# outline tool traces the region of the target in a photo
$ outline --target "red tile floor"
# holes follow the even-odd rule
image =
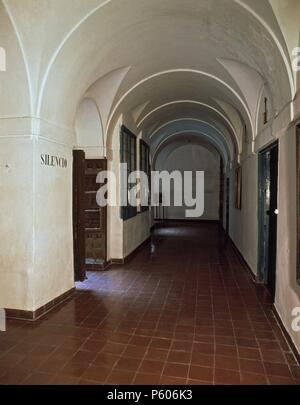
[[[300,384],[300,370],[272,314],[270,301],[264,288],[255,286],[216,224],[182,225],[174,223],[154,230],[151,244],[140,250],[128,264],[114,267],[105,272],[90,272],[85,283],[78,283],[75,296],[36,322],[9,320],[7,333],[0,333],[0,384],[214,384]]]

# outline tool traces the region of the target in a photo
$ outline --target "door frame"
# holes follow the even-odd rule
[[[226,193],[226,200],[225,204],[226,210],[226,224],[225,229],[226,235],[230,236],[229,235],[230,216],[230,177],[226,175],[225,175]]]
[[[86,219],[85,215],[86,211],[86,201],[85,197],[86,193],[86,163],[90,160],[102,161],[103,165],[103,170],[107,170],[107,158],[92,159],[86,158],[84,151],[79,149],[73,149],[73,170],[72,174],[73,182],[73,246],[74,268],[74,277],[75,281],[84,281],[86,277],[86,271],[90,270],[94,271],[103,270],[107,267],[108,239],[108,213],[107,206],[100,208],[103,212],[103,219],[105,228],[104,239],[104,253],[103,264],[86,264],[86,234],[87,230],[86,225]]]
[[[85,154],[83,150],[74,149],[73,152],[72,177],[72,207],[73,213],[72,217],[73,221],[73,249],[74,271],[74,281],[84,281],[86,277],[85,262],[85,233],[84,224],[85,220],[84,209],[84,200],[85,178],[84,174],[85,162]]]
[[[104,213],[105,235],[104,252],[104,255],[103,264],[98,265],[96,264],[91,264],[93,265],[86,264],[86,270],[88,271],[92,271],[103,270],[107,267],[108,263],[107,257],[108,249],[108,213],[107,204],[105,207],[101,207],[101,211],[102,209]],[[107,171],[108,163],[108,161],[106,157],[101,157],[103,158],[86,158],[85,161],[101,161],[105,165],[104,166],[101,170]],[[107,178],[104,183],[105,185],[107,182]],[[98,189],[101,187],[100,183]]]
[[[296,125],[296,187],[297,211],[296,209],[297,217],[297,269],[296,276],[298,285],[300,285],[300,120]]]
[[[257,277],[258,281],[266,285],[269,285],[270,277],[270,262],[269,264],[270,251],[272,247],[270,243],[270,226],[271,228],[270,212],[267,214],[265,208],[264,186],[268,176],[271,182],[271,159],[267,165],[264,159],[265,154],[277,148],[277,168],[276,177],[277,181],[276,190],[276,199],[278,203],[278,168],[279,158],[278,156],[279,144],[278,140],[275,141],[258,152],[258,249],[257,272]],[[273,241],[273,246],[277,257],[277,220],[273,219],[272,227],[276,221],[275,227],[276,226],[275,234],[276,242]],[[274,271],[275,285],[273,290],[272,299],[275,299],[276,281],[276,258],[275,256]],[[268,217],[268,221],[267,230],[265,227],[265,222]],[[269,211],[274,208],[271,207]]]
[[[224,220],[224,190],[225,176],[223,172],[224,172],[224,166],[223,159],[220,155],[220,176],[219,195],[219,220],[221,225],[223,226]]]

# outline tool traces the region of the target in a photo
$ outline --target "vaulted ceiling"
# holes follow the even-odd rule
[[[142,133],[145,139],[154,144],[175,133],[194,130],[198,135],[209,136],[216,141],[231,160],[233,153],[242,154],[243,136],[250,143],[255,138],[257,115],[263,88],[270,96],[272,112],[276,115],[296,94],[296,76],[291,67],[291,48],[299,44],[299,29],[300,7],[298,0],[279,1],[271,0],[56,0],[2,0],[0,7],[1,34],[14,64],[1,88],[7,96],[6,103],[0,101],[0,116],[32,115],[70,128],[74,127],[76,112],[84,98],[95,100],[101,119],[102,130],[109,145],[113,128],[121,114],[130,115],[138,131]],[[16,100],[12,95],[17,87],[25,95]]]

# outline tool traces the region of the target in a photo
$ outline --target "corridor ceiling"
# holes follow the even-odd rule
[[[10,52],[14,61],[13,67],[8,73],[13,79],[1,84],[6,96],[6,102],[0,101],[0,116],[33,116],[57,123],[66,128],[73,129],[77,110],[83,99],[89,98],[95,101],[100,116],[107,147],[111,147],[112,130],[121,114],[130,115],[140,134],[157,147],[169,135],[193,131],[207,141],[211,137],[213,143],[229,160],[242,153],[242,140],[245,135],[247,143],[252,143],[256,135],[258,110],[264,88],[270,98],[271,109],[276,116],[296,95],[296,76],[291,67],[291,49],[299,45],[300,6],[298,0],[281,1],[277,0],[72,0],[22,0],[2,0],[0,7],[1,23],[0,34],[4,33],[10,47],[14,44],[16,48]],[[20,96],[16,101],[14,89],[18,89]]]

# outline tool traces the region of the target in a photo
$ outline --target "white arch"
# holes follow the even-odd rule
[[[30,76],[29,65],[26,55],[25,51],[20,34],[18,30],[17,25],[8,5],[7,4],[7,0],[3,0],[3,4],[6,11],[8,15],[16,35],[19,44],[23,59],[27,80],[29,95],[29,99],[30,97],[29,103],[30,111],[31,115],[34,115],[34,98],[32,85]]]
[[[107,0],[97,6],[85,15],[71,30],[67,33],[54,52],[48,64],[42,79],[38,95],[37,102],[37,109],[36,114],[39,118],[41,110],[42,102],[45,86],[51,69],[58,55],[65,44],[75,31],[91,16],[100,9],[112,1],[113,0]]]
[[[202,131],[194,131],[192,132],[201,135],[206,138],[209,139],[209,143],[213,144],[221,155],[226,163],[228,162],[229,158],[228,154],[227,156],[227,151],[222,150],[222,146],[214,139],[213,139]],[[157,157],[158,152],[164,148],[164,144],[173,137],[177,136],[178,135],[186,134],[186,131],[182,130],[184,131],[178,131],[171,134],[161,142],[155,150],[153,154],[152,162],[153,161],[154,162]]]
[[[265,28],[272,38],[279,51],[282,58],[284,62],[288,76],[290,87],[292,98],[293,99],[296,93],[296,88],[294,80],[294,78],[290,61],[287,58],[283,48],[275,33],[274,32],[266,22],[263,18],[261,18],[258,14],[254,12],[254,10],[242,1],[240,0],[234,0],[236,3],[242,7],[254,17],[258,20],[261,25]],[[281,26],[280,29],[281,31]]]
[[[37,117],[39,117],[41,110],[42,101],[46,83],[51,69],[58,55],[66,43],[75,31],[90,17],[94,14],[100,9],[113,1],[111,0],[106,0],[97,6],[89,12],[67,33],[58,46],[51,57],[43,76],[38,94],[37,101],[37,109],[36,113]],[[267,31],[271,36],[283,59],[287,72],[290,84],[292,94],[295,95],[295,85],[291,68],[290,64],[281,45],[281,44],[273,30],[270,27],[265,20],[264,20],[247,5],[240,0],[232,0],[237,4],[245,10],[255,18]],[[110,118],[106,127],[105,133],[107,133],[110,122]],[[6,2],[8,0],[3,0],[6,9],[8,9]],[[114,115],[116,108],[114,108],[112,112],[111,117]],[[30,85],[29,83],[31,96],[32,94],[31,82]],[[253,130],[253,125],[251,119],[250,122]],[[28,66],[27,66],[26,71],[28,68],[28,75],[29,71]],[[125,97],[129,94],[125,93]],[[246,110],[248,115],[249,112]],[[8,11],[9,15],[11,13]],[[117,106],[120,104],[118,102]],[[22,52],[23,54],[23,47]],[[25,59],[25,52],[24,57]]]
[[[84,147],[93,148],[105,147],[105,143],[103,131],[103,127],[100,112],[97,104],[95,100],[91,97],[84,97],[78,105],[76,113],[74,125],[76,134],[76,146],[80,146]]]
[[[171,105],[182,103],[187,103],[200,105],[212,110],[224,119],[230,127],[238,143],[238,138],[235,129],[229,119],[221,112],[217,109],[205,103],[200,102],[193,100],[178,100],[170,102],[169,102],[157,107],[144,116],[142,120],[137,124],[138,128],[142,123],[145,120],[151,115],[157,111]]]
[[[149,139],[151,140],[151,138],[157,134],[160,130],[166,127],[171,124],[183,121],[193,121],[202,123],[210,127],[218,133],[221,137],[222,138],[224,137],[223,133],[216,127],[210,123],[206,121],[199,119],[195,118],[183,117],[185,118],[181,118],[169,121],[165,123],[158,128],[150,135]],[[238,142],[236,142],[237,144],[238,153],[240,154],[241,153],[240,146]],[[236,140],[235,136],[234,139]]]
[[[103,126],[101,114],[98,104],[96,100],[91,94],[85,96],[80,99],[77,105],[76,111],[78,111],[78,110],[80,106],[84,101],[85,100],[90,100],[94,103],[98,113],[101,125],[102,131],[104,130]],[[75,116],[74,121],[76,118]]]
[[[210,123],[206,121],[195,118],[188,117],[185,117],[181,118],[169,121],[163,124],[159,127],[153,132],[151,134],[149,138],[150,139],[158,132],[162,129],[170,124],[182,121],[195,121],[207,124],[209,126],[215,130],[221,135],[223,135],[222,134],[219,129],[214,126]]]
[[[186,72],[189,73],[193,73],[205,76],[210,78],[225,86],[240,102],[244,108],[249,120],[251,127],[253,141],[255,136],[254,132],[254,128],[250,112],[246,104],[240,95],[229,85],[224,81],[216,76],[206,72],[198,70],[192,69],[171,69],[169,70],[161,71],[147,77],[141,80],[133,86],[126,92],[122,96],[118,101],[111,113],[106,127],[106,132],[107,134],[112,119],[116,111],[120,105],[130,93],[131,93],[138,87],[144,83],[152,79],[163,75],[175,73],[182,73]]]

